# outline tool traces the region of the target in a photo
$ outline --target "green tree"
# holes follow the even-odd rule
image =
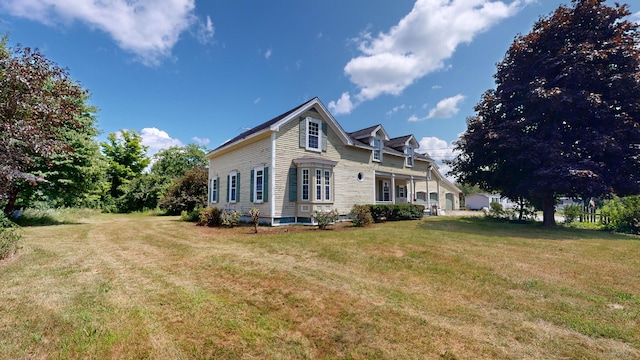
[[[574,197],[607,195],[613,192],[623,195],[640,192],[640,39],[638,25],[626,19],[631,13],[626,5],[605,6],[603,0],[574,0],[572,7],[561,6],[552,15],[540,19],[529,34],[516,37],[502,61],[497,65],[496,88],[486,91],[475,108],[476,115],[467,119],[467,130],[455,144],[460,153],[451,163],[452,173],[460,182],[478,184],[484,189],[498,191],[512,199],[524,198],[543,211],[544,225],[555,225],[554,208],[556,198],[561,195]]]
[[[111,184],[109,192],[112,198],[116,199],[123,195],[125,191],[120,187],[141,174],[144,169],[149,165],[150,160],[146,155],[147,146],[142,145],[142,138],[135,130],[120,130],[120,137],[114,133],[110,133],[106,142],[101,143],[102,150],[108,164],[107,173]]]
[[[148,174],[142,173],[119,187],[123,193],[116,201],[117,210],[124,213],[136,211],[150,210],[154,209],[158,206],[158,202],[165,192],[168,185],[165,178],[154,174]]]
[[[10,214],[15,208],[16,200],[27,184],[34,185],[45,180],[29,172],[38,164],[50,165],[52,157],[57,154],[73,152],[66,137],[69,129],[75,129],[81,132],[89,125],[81,120],[86,110],[85,100],[89,94],[82,86],[70,78],[67,70],[60,67],[36,50],[21,47],[11,48],[7,46],[8,37],[4,36],[0,41],[0,202],[4,202],[4,214]]]
[[[29,172],[33,174],[41,176],[49,181],[37,187],[27,186],[21,193],[17,203],[26,208],[35,201],[42,201],[53,207],[63,206],[70,207],[82,206],[87,207],[99,207],[102,193],[106,170],[106,164],[100,152],[99,144],[94,138],[100,133],[96,126],[95,107],[86,105],[84,109],[78,116],[78,120],[83,126],[79,128],[71,128],[63,129],[62,137],[69,150],[54,154],[49,159],[39,159]]]
[[[206,153],[207,149],[203,146],[193,144],[189,144],[183,147],[174,146],[166,149],[161,150],[153,156],[155,161],[151,168],[151,173],[161,176],[165,176],[172,179],[176,179],[184,176],[185,171],[198,167],[208,167],[208,162],[206,158]]]

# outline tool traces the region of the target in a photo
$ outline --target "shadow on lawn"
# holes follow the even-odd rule
[[[544,226],[539,222],[524,222],[510,221],[480,217],[436,217],[426,219],[421,225],[422,229],[434,231],[442,231],[480,236],[495,237],[503,237],[533,239],[562,240],[633,240],[633,237],[599,230],[568,228],[560,225],[553,227],[548,227]]]

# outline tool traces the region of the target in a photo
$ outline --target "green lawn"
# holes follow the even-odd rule
[[[534,225],[498,223],[476,218],[437,217],[418,221],[378,224],[364,229],[341,225],[325,231],[304,227],[260,228],[256,235],[252,228],[216,229],[198,227],[171,217],[132,215],[94,215],[61,225],[24,228],[19,255],[0,263],[0,359],[80,358],[165,359],[211,358],[264,359],[474,359],[478,358],[499,359],[640,359],[640,243],[639,239],[590,230],[570,229],[547,229]]]

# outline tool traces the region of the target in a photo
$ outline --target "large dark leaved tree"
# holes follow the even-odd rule
[[[17,197],[27,183],[34,185],[44,179],[35,176],[31,172],[36,164],[49,164],[53,156],[62,153],[68,153],[74,151],[67,143],[69,131],[84,129],[87,123],[82,121],[86,106],[87,91],[70,77],[67,70],[60,67],[36,50],[21,47],[11,48],[7,46],[7,36],[0,39],[0,200],[4,205],[4,211],[6,215],[13,211]]]
[[[571,7],[562,6],[549,16],[540,19],[529,34],[516,37],[502,61],[497,64],[496,87],[485,92],[475,108],[476,114],[467,119],[468,128],[455,145],[460,154],[451,162],[452,172],[460,182],[478,184],[486,190],[496,190],[511,198],[524,198],[543,210],[544,225],[554,225],[554,202],[558,196],[599,196],[613,193],[624,195],[640,192],[640,38],[638,24],[628,21],[630,13],[627,5],[606,6],[604,0],[574,0]]]

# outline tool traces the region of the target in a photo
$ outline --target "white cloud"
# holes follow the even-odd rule
[[[256,97],[258,98],[254,99],[253,103],[256,104],[260,102],[261,101],[261,97]]]
[[[328,105],[329,110],[335,115],[343,114],[347,114],[351,112],[354,107],[355,107],[351,100],[350,94],[348,92],[344,92],[341,97],[338,101],[330,101]]]
[[[640,11],[633,14],[632,14],[630,18],[632,22],[633,21],[637,23],[640,23]]]
[[[172,146],[183,146],[182,142],[178,139],[171,138],[168,133],[164,131],[154,127],[152,128],[143,128],[140,133],[140,135],[142,138],[142,144],[149,147],[148,150],[148,155],[150,156],[156,153],[160,150],[168,148]]]
[[[435,160],[441,174],[445,176],[449,180],[453,182],[455,179],[446,175],[451,168],[442,161],[447,160],[451,160],[458,154],[454,150],[454,145],[436,137],[422,137],[419,141],[420,147],[417,151],[420,153],[426,153]]]
[[[19,17],[23,17],[49,25],[63,24],[68,25],[76,21],[108,33],[121,48],[134,54],[139,61],[148,66],[158,65],[165,59],[171,57],[171,50],[179,39],[180,34],[194,26],[198,27],[195,36],[201,41],[207,42],[213,37],[214,29],[210,17],[203,24],[194,14],[195,0],[35,0],[4,0],[0,6],[0,10]]]
[[[344,68],[345,73],[360,91],[355,97],[359,102],[373,99],[382,94],[399,95],[408,86],[428,74],[445,68],[445,61],[451,57],[460,44],[471,42],[478,33],[485,31],[500,21],[517,13],[526,1],[514,0],[509,3],[502,1],[478,0],[417,0],[412,10],[387,32],[373,36],[368,31],[355,40],[362,55],[351,59]]]
[[[200,145],[206,146],[207,145],[210,143],[210,139],[206,138],[192,137],[192,140],[196,143]]]
[[[272,54],[272,50],[270,49],[268,49],[265,54],[266,55],[264,55],[266,59],[269,59],[270,58]]]
[[[415,122],[430,119],[443,119],[450,118],[459,112],[458,104],[466,98],[463,95],[459,94],[452,97],[446,98],[438,102],[434,108],[430,109],[428,115],[425,117],[420,118],[413,114],[408,120],[410,122]],[[427,106],[423,106],[424,109]]]
[[[401,110],[405,109],[407,105],[403,104],[402,105],[394,107],[385,114],[388,116],[389,116],[396,113]]]

